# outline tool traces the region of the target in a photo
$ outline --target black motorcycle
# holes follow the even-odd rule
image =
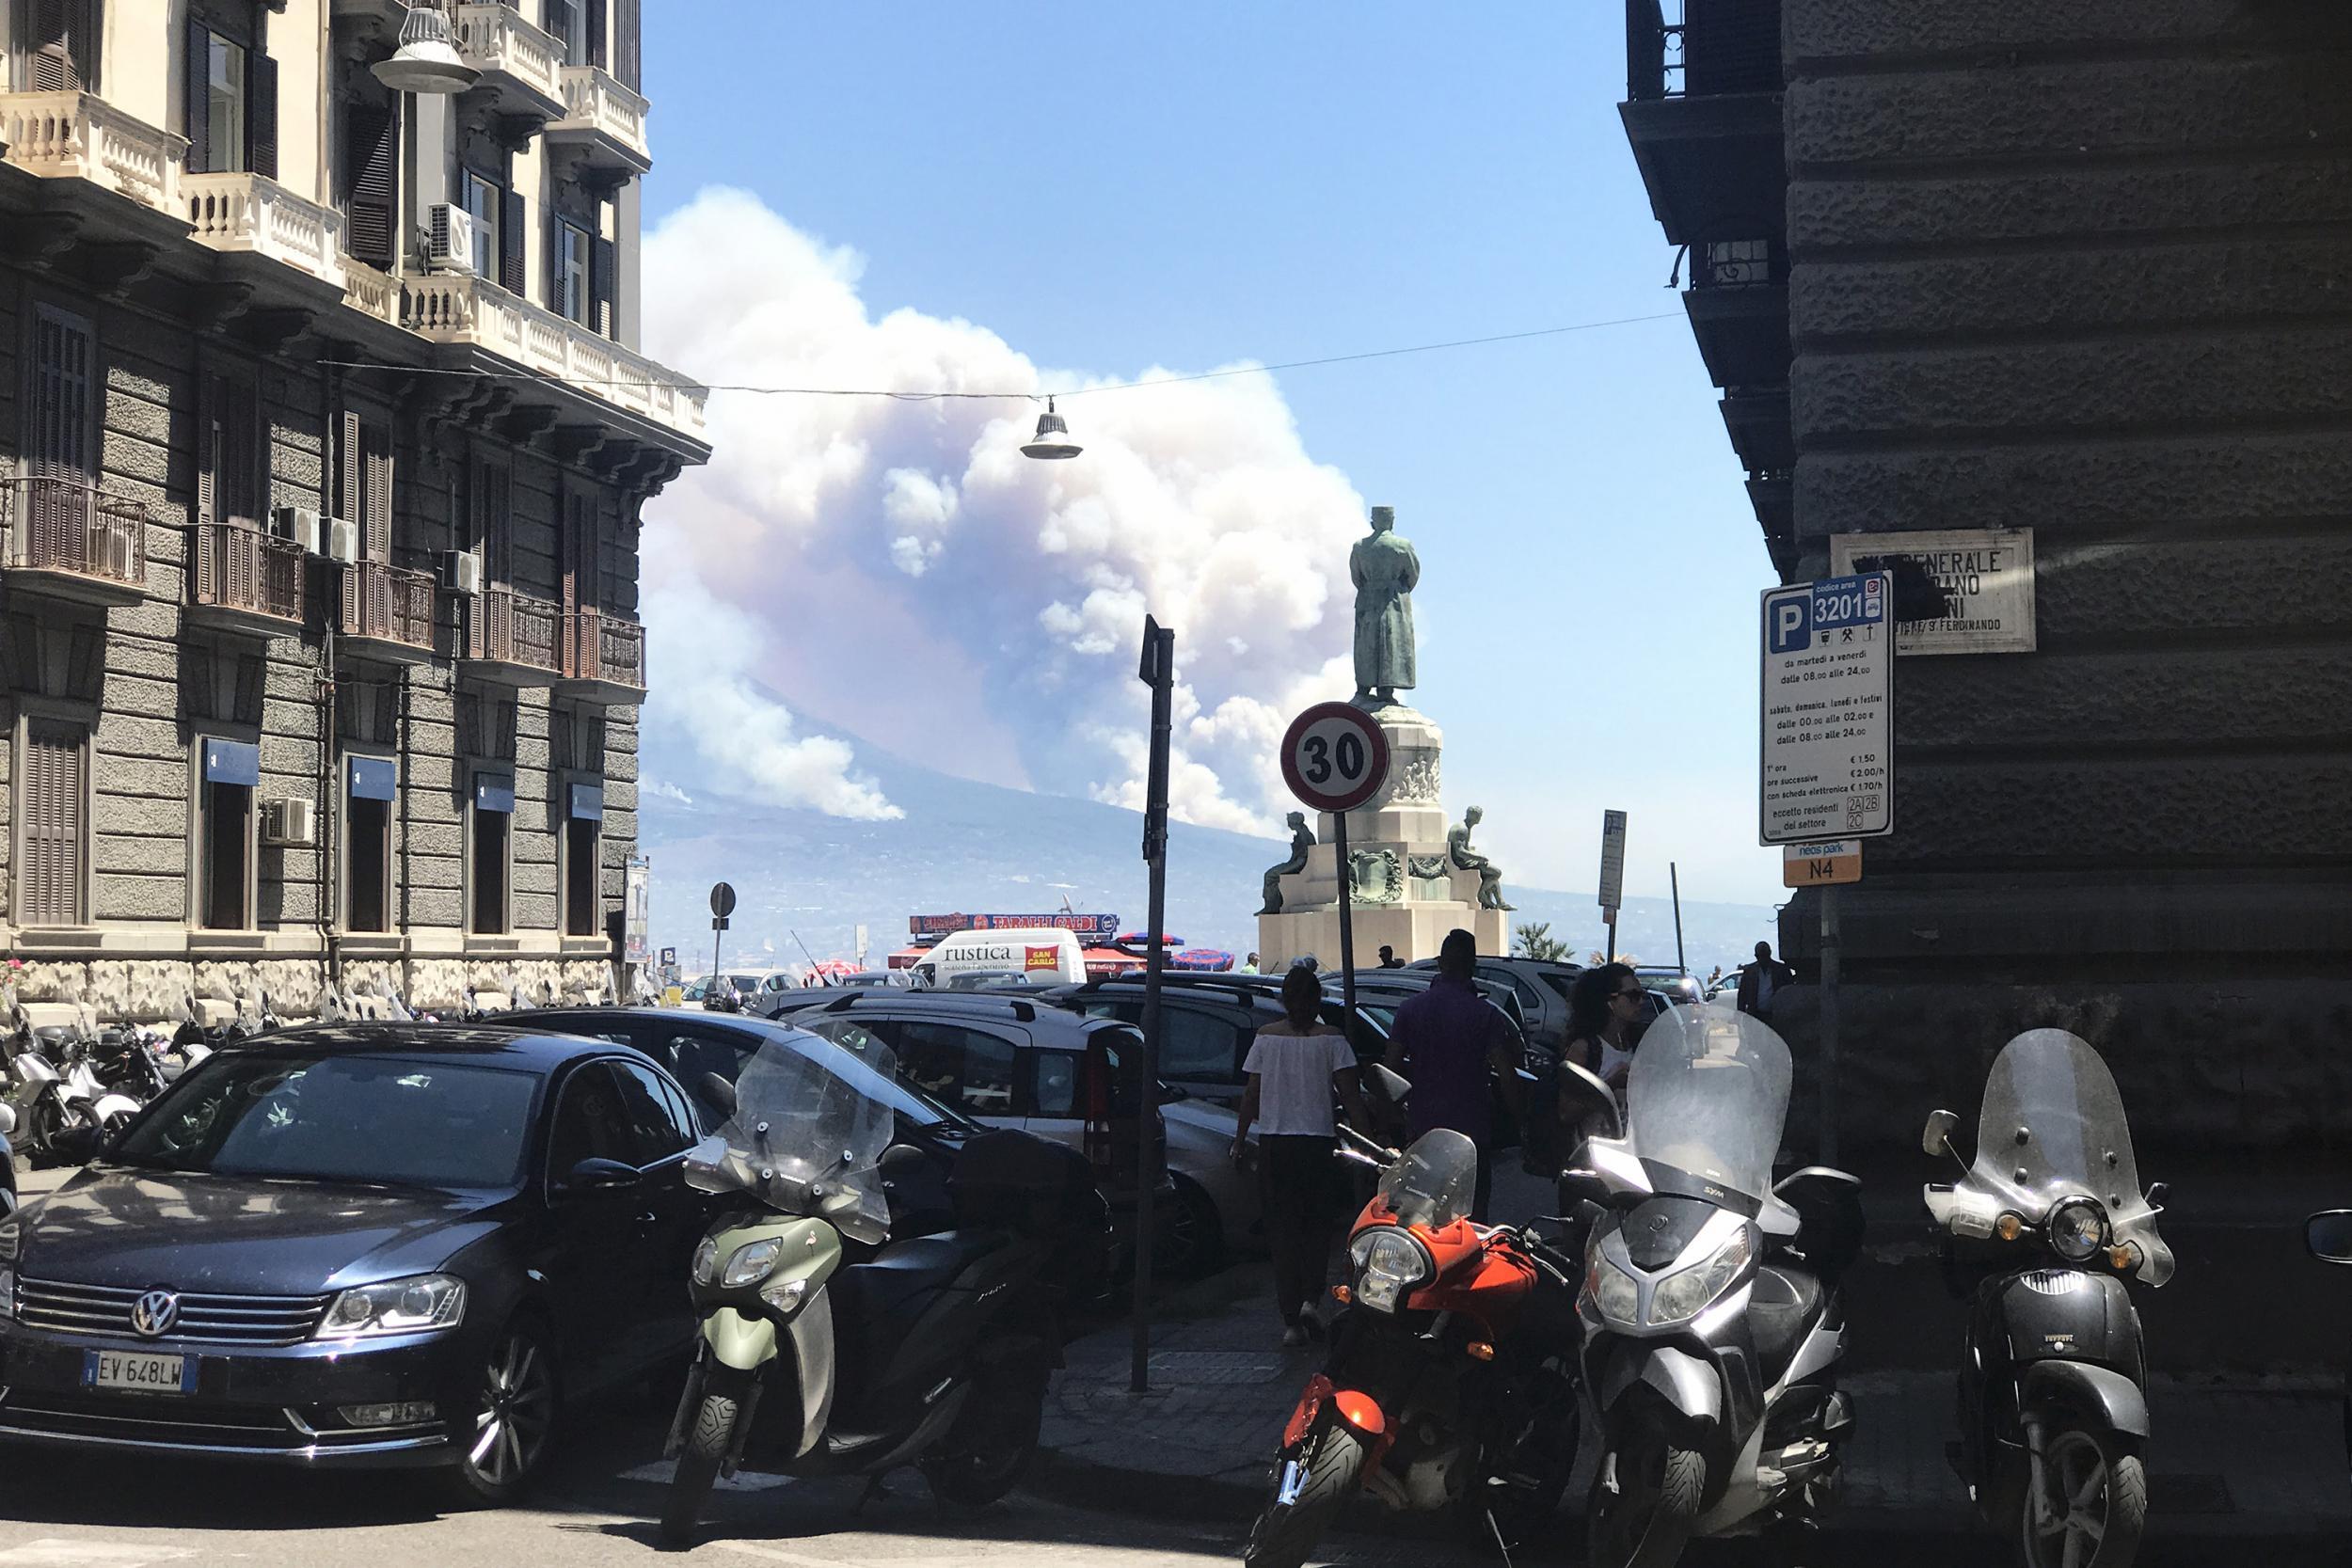
[[[2041,1029],[2016,1037],[1994,1061],[1986,1088],[1974,1163],[1958,1184],[1927,1188],[1926,1202],[1944,1236],[1953,1289],[1970,1302],[1959,1382],[1960,1439],[1953,1461],[1985,1519],[2008,1537],[2024,1568],[2127,1568],[2137,1554],[2148,1504],[2143,1451],[2150,1434],[2141,1324],[2124,1282],[2161,1286],[2172,1274],[2173,1257],[2155,1230],[2163,1188],[2140,1189],[2123,1108],[2112,1074],[2090,1045],[2063,1030]],[[1953,1153],[1954,1113],[1933,1112],[1921,1140],[1928,1154]]]

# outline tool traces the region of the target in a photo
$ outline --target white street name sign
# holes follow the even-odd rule
[[[1831,540],[1831,570],[1840,575],[1885,571],[1899,575],[1898,616],[1914,616],[1910,596],[1931,588],[1944,594],[1943,615],[1898,621],[1895,651],[1902,656],[2034,652],[2037,646],[2033,532],[2030,529],[1892,532],[1834,535]]]

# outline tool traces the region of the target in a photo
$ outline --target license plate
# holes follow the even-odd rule
[[[85,1352],[84,1386],[98,1389],[167,1394],[185,1394],[194,1392],[199,1363],[196,1357],[183,1355],[89,1350]]]

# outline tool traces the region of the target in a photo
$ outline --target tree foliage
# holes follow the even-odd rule
[[[1515,930],[1515,951],[1518,956],[1540,960],[1564,961],[1569,958],[1570,945],[1567,940],[1549,936],[1549,923],[1532,922],[1518,925]]]

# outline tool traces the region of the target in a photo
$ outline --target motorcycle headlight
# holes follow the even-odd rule
[[[728,1259],[722,1281],[724,1287],[734,1290],[762,1281],[774,1270],[782,1251],[781,1239],[771,1238],[749,1243],[736,1250]]]
[[[718,1260],[716,1241],[707,1235],[694,1249],[691,1260],[691,1275],[695,1284],[708,1286],[716,1276]]]
[[[1583,1293],[1597,1307],[1603,1319],[1630,1327],[1638,1325],[1638,1285],[1633,1278],[1604,1259],[1596,1257],[1588,1272]]]
[[[1407,1233],[1392,1227],[1375,1227],[1355,1238],[1349,1245],[1349,1258],[1358,1276],[1354,1291],[1358,1301],[1374,1310],[1394,1313],[1405,1293],[1427,1280],[1435,1271],[1427,1254]]]
[[[1733,1284],[1745,1269],[1752,1253],[1749,1229],[1743,1225],[1713,1256],[1698,1265],[1678,1272],[1660,1283],[1653,1293],[1649,1320],[1654,1325],[1680,1323],[1695,1317]]]
[[[412,1276],[348,1290],[338,1296],[314,1332],[314,1338],[342,1338],[433,1331],[452,1327],[461,1322],[467,1291],[463,1281],[447,1274]]]
[[[2051,1212],[2044,1227],[2053,1251],[2069,1262],[2086,1262],[2107,1244],[2108,1227],[2105,1212],[2097,1202],[2085,1197],[2061,1202]]]

